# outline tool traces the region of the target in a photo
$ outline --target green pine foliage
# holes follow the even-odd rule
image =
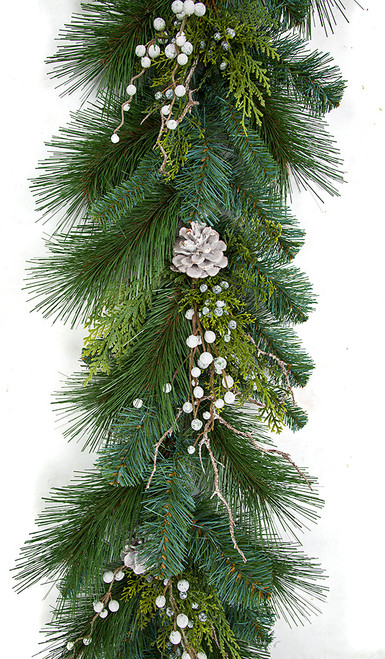
[[[307,620],[325,596],[322,568],[302,553],[300,542],[303,529],[317,520],[321,506],[316,480],[276,445],[275,438],[285,427],[296,431],[306,426],[307,414],[295,402],[295,389],[306,385],[314,367],[293,328],[307,320],[316,302],[308,277],[292,262],[304,243],[304,233],[286,203],[294,184],[318,194],[337,194],[341,176],[339,155],[322,117],[340,105],[345,83],[329,55],[310,50],[307,41],[315,15],[329,31],[344,8],[341,0],[207,0],[205,15],[182,23],[195,54],[184,69],[162,54],[143,72],[134,48],[153,39],[163,48],[162,35],[154,35],[153,19],[164,16],[169,35],[176,30],[169,0],[94,0],[82,4],[82,9],[61,32],[57,51],[49,60],[51,72],[66,94],[80,89],[97,94],[95,101],[77,114],[48,144],[50,152],[32,186],[41,215],[56,218],[44,258],[32,261],[27,286],[36,309],[51,319],[87,327],[79,372],[68,378],[55,403],[66,423],[65,435],[98,452],[95,469],[52,491],[17,564],[18,591],[42,579],[57,584],[61,595],[46,631],[45,659],[176,659],[184,654],[183,659],[268,659],[274,621],[279,617],[296,624]],[[226,244],[227,264],[214,276],[196,280],[170,267],[178,231],[197,222],[212,227]],[[161,91],[187,84],[187,99],[169,101],[177,116],[187,111],[176,131],[169,129],[159,113],[166,100]],[[200,375],[191,376],[200,353],[209,351],[226,366],[199,367]],[[137,92],[124,111],[125,89],[136,75]],[[185,342],[193,332],[203,345],[190,348]],[[180,629],[182,642],[172,645],[169,634]],[[177,627],[179,614],[187,615],[189,626]],[[217,404],[230,393],[234,403]],[[205,396],[195,393],[198,377]],[[113,130],[120,140],[110,143]],[[178,587],[188,580],[188,592]]]

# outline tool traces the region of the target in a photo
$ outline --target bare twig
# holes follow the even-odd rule
[[[149,489],[151,482],[156,471],[157,463],[157,459],[160,448],[166,438],[171,435],[174,431],[174,424],[165,432],[155,446],[155,450],[154,459],[153,469],[147,484],[146,486],[146,490]],[[175,424],[182,413],[182,409],[179,409],[177,414],[175,418]]]
[[[295,469],[306,482],[308,485],[311,491],[314,491],[309,481],[304,474],[298,467],[291,458],[289,454],[284,452],[277,449],[268,449],[258,444],[255,439],[251,433],[246,433],[235,428],[219,415],[214,412],[215,419],[217,419],[221,424],[225,426],[236,434],[250,439],[256,448],[263,453],[272,453],[280,455],[290,462]]]
[[[280,359],[275,355],[273,353],[269,353],[262,350],[258,347],[255,341],[251,335],[247,335],[256,348],[259,355],[263,355],[269,357],[278,363],[284,374],[289,392],[292,399],[294,405],[295,403],[295,399],[293,390],[291,386],[287,370],[287,366],[284,361]]]

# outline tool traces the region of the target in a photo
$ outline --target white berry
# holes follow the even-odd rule
[[[129,84],[127,87],[126,91],[129,96],[132,96],[136,94],[137,90],[136,86],[133,84]]]
[[[209,420],[211,417],[211,413],[207,411],[203,413],[203,417],[205,420]]]
[[[187,346],[191,348],[194,348],[198,346],[199,344],[199,337],[196,335],[190,335],[186,340]]]
[[[201,17],[206,14],[206,7],[203,3],[199,2],[195,4],[194,8],[194,12],[196,16]]]
[[[191,42],[187,41],[182,45],[182,52],[186,54],[187,55],[191,55],[193,51],[193,46]]]
[[[68,648],[66,649],[70,651],[73,650],[74,646],[74,643],[72,642],[68,642],[66,647]]]
[[[191,659],[191,655],[186,651],[185,650],[182,654],[182,659]]]
[[[222,399],[218,399],[214,401],[214,405],[219,409],[223,408],[225,404],[224,400]]]
[[[189,414],[190,413],[193,411],[193,405],[189,402],[185,402],[183,405],[183,410],[184,412]]]
[[[207,343],[211,343],[215,342],[216,338],[216,334],[213,331],[207,330],[204,335],[204,338]]]
[[[148,54],[150,58],[157,58],[160,54],[161,51],[159,46],[157,44],[153,44],[149,46],[148,50]]]
[[[173,13],[177,14],[182,12],[184,8],[184,5],[182,0],[174,0],[176,1],[172,2],[171,8],[173,12]]]
[[[209,289],[208,288],[207,284],[203,284],[205,283],[201,284],[199,288],[200,288],[200,291],[204,293],[205,292]]]
[[[185,579],[181,579],[183,580],[179,580],[177,584],[177,589],[181,592],[187,592],[190,586],[189,582]]]
[[[185,0],[183,4],[183,9],[186,15],[189,16],[193,15],[194,14],[194,10],[195,8],[193,0]]]
[[[216,369],[221,369],[221,370],[225,369],[227,365],[227,361],[225,358],[221,357],[217,357],[214,361],[214,365]]]
[[[130,110],[130,105],[131,104],[128,103],[124,104],[123,109],[126,113],[127,112]]]
[[[176,96],[179,98],[184,96],[186,93],[186,89],[184,85],[177,85],[174,91]]]
[[[194,446],[193,445],[189,445],[187,450],[190,455],[194,454],[196,450]]]
[[[179,631],[172,631],[169,637],[170,642],[175,645],[178,645],[181,641],[181,635]]]
[[[191,369],[191,373],[192,377],[197,378],[201,375],[202,372],[200,368],[196,367],[194,367]]]
[[[194,387],[193,391],[195,398],[199,399],[203,397],[204,395],[204,391],[202,387],[198,386]]]
[[[170,59],[174,59],[177,55],[177,51],[175,45],[171,43],[166,46],[164,51],[166,58]]]
[[[199,361],[203,364],[205,364],[206,365],[202,367],[204,368],[207,368],[213,361],[213,357],[211,353],[207,352],[203,352],[200,356]]]
[[[106,583],[112,583],[114,579],[114,575],[112,571],[107,571],[109,572],[105,572],[103,576],[103,581]]]
[[[186,627],[187,627],[189,619],[188,618],[185,614],[182,613],[177,616],[176,622],[178,627],[182,629],[183,629]]]
[[[141,58],[141,64],[142,68],[149,68],[151,65],[151,59],[148,57],[146,56]]]
[[[188,62],[188,56],[184,53],[180,53],[177,58],[177,61],[180,66],[185,66]]]
[[[193,420],[191,423],[191,427],[195,430],[197,431],[201,429],[203,425],[203,422],[199,419],[193,419]]]
[[[96,613],[100,613],[104,608],[104,604],[102,602],[98,601],[93,603],[93,608]]]
[[[235,396],[233,392],[229,391],[224,395],[224,399],[225,403],[229,404],[233,404],[235,401]]]
[[[143,404],[143,400],[138,398],[133,400],[133,405],[136,409],[140,409],[141,408]]]
[[[175,43],[180,47],[182,46],[186,43],[187,39],[184,33],[183,32],[180,34],[178,34],[175,40]]]
[[[156,31],[164,31],[166,27],[166,24],[163,18],[158,17],[154,19],[153,24]]]
[[[167,128],[171,130],[175,130],[178,126],[178,122],[174,120],[170,119],[172,120],[167,121]]]
[[[108,612],[105,608],[99,615],[99,617],[103,619],[107,617],[108,616]]]
[[[112,612],[116,612],[119,610],[120,606],[119,602],[115,600],[111,600],[108,605],[109,610]]]
[[[226,376],[222,378],[222,383],[225,388],[230,389],[234,384],[234,380],[230,375],[226,375]]]
[[[146,55],[146,46],[141,44],[136,47],[135,52],[138,57],[142,57]]]
[[[161,109],[161,113],[166,116],[170,114],[170,105],[164,105]]]
[[[201,651],[197,653],[197,658],[200,659],[207,659],[207,657],[206,653],[205,653]]]
[[[83,639],[83,644],[87,646],[91,644],[92,640],[90,637],[88,637]]]
[[[115,144],[119,142],[120,140],[120,138],[118,134],[114,133],[113,133],[111,137],[111,142]]]
[[[193,317],[195,312],[193,308],[189,308],[185,313],[185,318],[189,320],[192,320]]]
[[[117,573],[116,572],[115,579],[116,581],[120,581],[124,579],[125,575],[124,570],[123,572],[122,570]]]
[[[170,393],[172,389],[172,387],[171,383],[167,383],[163,385],[162,390],[165,393]]]
[[[162,595],[161,595],[156,598],[155,603],[158,608],[162,608],[165,606],[166,602],[166,598]]]

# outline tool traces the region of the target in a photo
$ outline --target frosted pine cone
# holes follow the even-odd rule
[[[227,266],[228,260],[224,253],[227,248],[226,243],[220,239],[218,232],[206,225],[196,222],[192,222],[190,227],[182,227],[179,232],[179,236],[175,243],[171,269],[176,272],[182,272],[195,279],[216,275],[220,269]]]

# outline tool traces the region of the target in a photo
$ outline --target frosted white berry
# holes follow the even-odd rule
[[[187,55],[191,55],[193,52],[193,46],[191,42],[187,41],[182,45],[182,52],[186,54]]]
[[[87,646],[91,644],[92,640],[91,637],[85,637],[87,638],[83,638],[83,644]]]
[[[182,613],[177,616],[176,622],[178,627],[183,629],[186,627],[187,627],[189,619],[188,618],[185,614]]]
[[[235,401],[235,396],[233,392],[229,391],[224,395],[224,399],[225,403],[229,404],[233,404]]]
[[[72,642],[68,642],[66,646],[69,651],[73,650],[74,646],[74,643]]]
[[[213,361],[213,357],[211,353],[207,352],[203,352],[200,356],[199,360],[202,364],[206,364],[202,367],[204,368],[207,368]]]
[[[127,94],[130,96],[132,96],[136,94],[137,90],[136,86],[133,84],[129,84],[126,89]]]
[[[188,62],[188,56],[184,53],[180,53],[177,58],[177,61],[180,66],[185,66]]]
[[[176,130],[177,126],[178,128],[178,122],[176,120],[172,120],[167,121],[167,128],[171,130]]]
[[[214,404],[216,408],[220,409],[224,407],[225,403],[223,399],[218,399],[214,401]]]
[[[136,409],[140,409],[141,408],[143,404],[143,400],[139,398],[137,398],[133,400],[133,405]]]
[[[146,46],[141,44],[136,47],[135,52],[138,57],[142,57],[146,55]]]
[[[186,15],[189,16],[193,15],[194,13],[194,9],[195,9],[193,0],[185,0],[183,4],[183,9]]]
[[[200,659],[207,659],[207,656],[205,652],[201,651],[197,653],[197,658]]]
[[[183,411],[186,413],[191,413],[193,410],[193,405],[189,402],[188,401],[183,404]]]
[[[202,414],[204,415],[202,415],[205,420],[209,420],[211,417],[211,413],[207,411]]]
[[[214,365],[216,369],[221,370],[225,369],[227,365],[227,361],[225,358],[221,357],[217,357],[214,361]]]
[[[177,85],[174,90],[175,94],[178,98],[183,97],[186,93],[186,87],[183,85]]]
[[[149,46],[148,50],[148,54],[150,58],[157,58],[160,54],[161,50],[159,46],[157,44],[153,44]]]
[[[120,140],[120,138],[118,134],[114,133],[111,136],[111,142],[115,144],[119,142]]]
[[[142,68],[149,68],[151,65],[151,59],[148,57],[146,56],[141,58],[141,64]]]
[[[204,335],[204,338],[207,343],[213,343],[216,339],[216,335],[213,331],[207,330]]]
[[[108,616],[108,612],[105,608],[99,615],[99,617],[103,619],[107,617]]]
[[[174,59],[177,55],[177,51],[175,45],[171,43],[165,47],[165,51],[164,51],[166,58],[170,59]]]
[[[194,348],[199,345],[199,337],[196,335],[190,335],[186,340],[187,346],[191,348]]]
[[[170,105],[166,104],[168,105],[164,105],[161,109],[162,114],[166,116],[170,114]]]
[[[186,15],[184,11],[181,12],[177,14],[176,15],[176,19],[177,17],[178,21],[182,21],[184,19]]]
[[[102,602],[98,601],[93,603],[93,608],[96,613],[100,613],[104,608],[104,604]]]
[[[108,571],[103,574],[103,581],[106,583],[112,583],[114,579],[114,575],[112,571]]]
[[[130,110],[130,105],[131,104],[127,103],[123,105],[123,109],[126,113],[127,112]]]
[[[206,14],[206,7],[203,3],[199,2],[195,4],[194,8],[194,12],[196,16],[201,17]]]
[[[191,373],[192,377],[197,378],[200,376],[202,371],[198,367],[194,367],[191,369]]]
[[[191,655],[186,651],[185,650],[182,654],[182,659],[191,659]]]
[[[173,98],[174,94],[173,88],[172,90],[171,88],[166,90],[165,95],[166,99],[171,100]]]
[[[237,325],[237,322],[234,320],[230,320],[228,324],[229,331],[230,330],[232,330],[236,329]]]
[[[123,572],[122,570],[115,574],[115,579],[116,581],[120,581],[124,579],[125,575],[124,570]]]
[[[197,431],[201,429],[203,425],[203,422],[199,419],[193,419],[191,423],[191,427],[195,430]]]
[[[182,12],[184,9],[184,4],[182,0],[174,0],[176,1],[172,2],[171,8],[173,12],[173,13],[177,14]]]
[[[170,393],[172,389],[172,387],[171,383],[167,383],[163,385],[162,390],[165,393]]]
[[[230,375],[226,375],[226,376],[222,378],[222,383],[225,388],[230,389],[234,384],[234,380]]]
[[[178,34],[175,40],[175,43],[180,47],[184,45],[186,43],[187,39],[183,31],[182,33]]]
[[[193,445],[189,445],[191,446],[188,446],[187,450],[190,455],[194,454],[196,450],[194,446]]]
[[[163,18],[158,17],[154,19],[153,24],[154,27],[156,31],[164,31],[166,27],[166,24]]]
[[[181,579],[183,580],[179,580],[177,584],[177,589],[181,592],[187,592],[190,586],[189,582],[185,579]]]
[[[181,641],[181,635],[179,631],[172,631],[169,637],[170,642],[175,645],[178,645]]]
[[[158,608],[162,608],[165,606],[166,602],[166,598],[162,595],[161,595],[156,598],[155,603]]]
[[[193,308],[189,308],[185,313],[185,318],[189,320],[193,320],[192,319],[195,313]]]
[[[112,612],[116,612],[118,611],[120,606],[119,602],[115,600],[111,600],[108,605],[109,610]]]
[[[202,387],[198,386],[194,387],[193,391],[195,398],[199,399],[203,397],[204,395],[204,391]]]

